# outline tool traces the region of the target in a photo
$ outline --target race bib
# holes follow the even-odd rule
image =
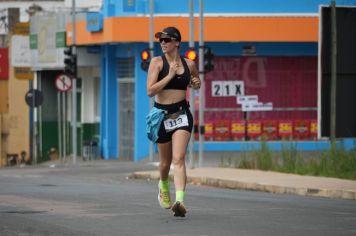
[[[164,125],[166,132],[169,132],[180,127],[188,126],[189,125],[187,115],[185,114],[181,114],[175,119],[168,119],[164,120]]]

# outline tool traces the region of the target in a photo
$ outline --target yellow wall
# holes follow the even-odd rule
[[[14,76],[14,70],[11,66],[10,70],[9,89],[9,123],[9,127],[8,146],[7,148],[8,154],[18,154],[20,158],[21,151],[25,151],[28,158],[29,150],[29,108],[25,101],[25,95],[29,88],[29,80],[24,80],[16,79]]]
[[[20,161],[22,151],[26,152],[26,162],[29,158],[29,127],[30,123],[29,116],[29,108],[25,101],[25,96],[29,88],[29,80],[15,78],[14,72],[14,68],[10,66],[9,69],[9,79],[6,81],[0,79],[0,166],[6,165],[6,161],[7,155],[11,154],[18,155]],[[27,32],[29,28],[29,24],[26,22]],[[11,39],[8,47],[11,48]],[[9,55],[9,61],[11,61],[11,55]],[[8,38],[12,38],[10,34]],[[23,24],[19,25],[23,27]]]
[[[8,81],[6,80],[0,80],[0,114],[8,113]]]

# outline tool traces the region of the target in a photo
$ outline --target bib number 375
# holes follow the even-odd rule
[[[187,115],[185,114],[181,114],[175,119],[168,119],[164,120],[164,125],[166,132],[169,132],[180,127],[188,126],[189,125]]]

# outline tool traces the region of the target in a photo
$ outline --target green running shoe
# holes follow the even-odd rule
[[[173,205],[172,208],[173,213],[174,211],[174,216],[179,217],[185,217],[186,212],[187,212],[185,207],[183,203],[183,202],[176,201]]]
[[[170,209],[172,205],[170,197],[170,193],[168,189],[168,191],[163,191],[159,186],[158,200],[161,207],[165,209]]]

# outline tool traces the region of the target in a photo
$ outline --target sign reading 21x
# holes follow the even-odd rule
[[[244,95],[244,82],[242,81],[212,81],[212,90],[211,88],[212,95],[213,97],[222,96],[226,97],[227,96],[231,96],[235,97],[239,95]]]

